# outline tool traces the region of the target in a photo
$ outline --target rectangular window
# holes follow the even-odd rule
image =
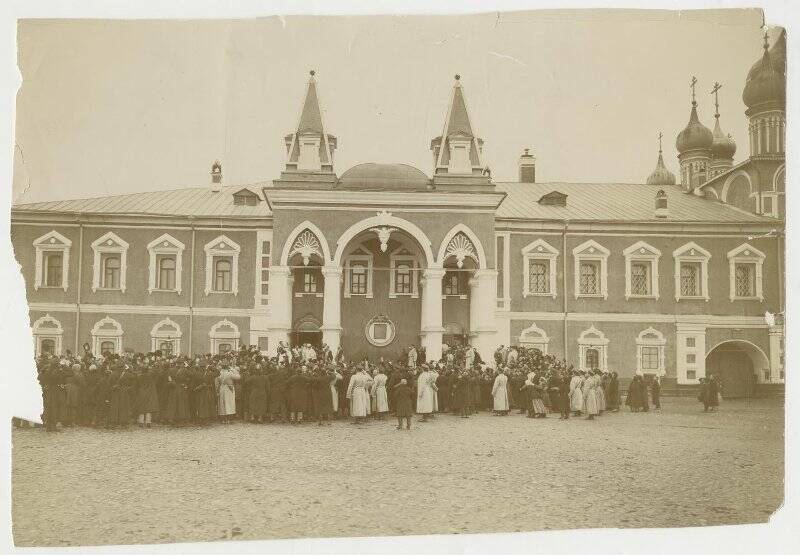
[[[692,337],[687,337],[686,340],[686,347],[694,348],[696,345],[696,338]]]
[[[549,261],[531,261],[529,269],[529,281],[530,293],[539,294],[546,294],[550,293],[550,276]]]
[[[595,369],[599,368],[599,353],[597,349],[590,348],[586,350],[585,355],[585,367],[588,369]]]
[[[214,281],[214,290],[218,292],[227,292],[231,291],[232,261],[231,257],[213,257]]]
[[[651,295],[650,264],[642,262],[631,263],[631,294],[639,296],[647,296]]]
[[[695,297],[700,296],[700,273],[701,271],[699,263],[682,262],[680,266],[680,288],[681,296],[688,297]]]
[[[687,369],[686,374],[687,379],[692,380],[696,379],[696,371],[694,370],[688,370]]]
[[[460,280],[461,282],[459,272],[451,271],[446,271],[443,281],[443,290],[445,295],[460,295],[461,293]]]
[[[306,270],[303,274],[303,293],[317,293],[317,284],[316,275],[311,271]]]
[[[350,295],[367,295],[367,268],[360,264],[354,264],[350,270]]]
[[[45,252],[44,257],[45,262],[44,265],[45,275],[44,282],[46,287],[61,287],[63,283],[63,256],[61,252]]]
[[[387,324],[378,323],[373,326],[372,335],[374,340],[382,341],[387,339],[388,332],[388,328]]]
[[[108,289],[120,289],[120,273],[121,265],[120,256],[116,254],[105,254],[101,256],[102,276],[101,288]]]
[[[396,267],[395,276],[395,294],[412,294],[412,269],[406,264],[401,264]]]
[[[694,364],[696,361],[696,354],[690,353],[686,355],[686,361],[687,363]]]
[[[641,368],[643,372],[654,372],[659,370],[659,347],[651,346],[641,346]]]
[[[754,282],[755,268],[755,264],[749,263],[735,263],[735,293],[736,297],[742,297],[747,298],[755,296]]]
[[[258,347],[259,351],[264,352],[268,351],[268,337],[266,336],[259,336],[258,339]]]
[[[157,276],[158,281],[156,285],[157,289],[164,290],[175,290],[176,286],[176,259],[174,255],[160,255],[156,257],[157,269],[158,269]]]
[[[261,305],[269,304],[268,303],[269,285],[269,269],[271,262],[271,241],[267,240],[261,242],[261,250],[259,254],[260,260],[260,285]]]
[[[599,293],[599,264],[596,262],[582,262],[580,265],[580,294],[587,295],[595,295]]]
[[[767,196],[762,199],[763,201],[762,212],[767,215],[773,215],[773,198],[768,196]]]

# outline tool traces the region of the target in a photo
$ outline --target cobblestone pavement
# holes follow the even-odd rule
[[[410,432],[395,430],[393,421],[354,425],[337,421],[332,427],[238,424],[201,428],[113,431],[74,428],[50,435],[39,428],[13,431],[13,531],[17,546],[151,543],[237,539],[497,532],[596,527],[670,527],[765,522],[782,501],[784,462],[782,400],[724,401],[718,413],[703,414],[695,400],[666,398],[663,412],[608,414],[593,422],[575,418],[565,423],[552,415],[545,420],[531,420],[518,415],[497,418],[485,413],[466,420],[443,414],[428,423],[416,423]]]

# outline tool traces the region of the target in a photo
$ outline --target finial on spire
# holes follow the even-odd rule
[[[696,76],[692,76],[692,80],[691,81],[690,86],[692,90],[692,105],[696,105],[695,91],[695,87],[697,82]]]
[[[769,42],[768,29],[765,25],[764,30],[764,47],[763,45],[764,50],[768,50],[769,48]]]
[[[663,133],[661,132],[660,131],[658,135],[659,147],[659,154],[663,153],[662,152],[662,143]]]
[[[718,91],[723,87],[717,82],[715,82],[714,86],[711,92],[715,97],[715,118],[719,119],[719,110],[718,95]]]
[[[315,70],[311,69],[309,73],[311,77],[315,76]]]

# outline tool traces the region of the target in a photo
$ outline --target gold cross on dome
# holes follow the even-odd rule
[[[714,86],[710,94],[714,94],[715,98],[715,108],[716,114],[718,117],[718,106],[719,108],[718,99],[718,92],[721,88],[722,86],[717,82],[715,82]]]
[[[660,131],[658,135],[659,145],[659,152],[663,151],[662,150],[662,143],[663,133],[661,132]]]
[[[692,80],[691,81],[690,86],[692,90],[692,102],[694,103],[696,99],[695,98],[695,86],[697,82],[696,76],[692,76]]]

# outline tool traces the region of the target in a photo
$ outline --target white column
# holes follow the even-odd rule
[[[427,361],[439,361],[442,356],[442,338],[444,330],[442,323],[442,280],[445,272],[443,268],[428,268],[423,271],[421,309],[422,307],[421,326],[422,345],[426,349]]]
[[[472,296],[470,300],[470,329],[473,345],[478,351],[485,362],[492,362],[495,348],[497,328],[495,315],[496,309],[496,303],[497,271],[492,269],[476,270],[470,283]]]
[[[699,379],[706,377],[706,347],[705,342],[707,325],[703,323],[683,322],[678,321],[676,325],[676,375],[678,384],[699,384]],[[687,378],[687,373],[690,369],[695,372],[694,380]],[[690,340],[694,340],[694,345],[690,346]]]
[[[769,351],[770,373],[770,383],[781,383],[780,373],[784,366],[781,363],[781,341],[784,336],[783,326],[774,326],[769,329]]]
[[[341,287],[343,271],[341,267],[329,266],[322,267],[322,273],[324,277],[324,298],[323,313],[322,340],[329,348],[335,356],[340,344],[342,328],[341,325]]]
[[[283,341],[288,345],[292,314],[292,301],[293,297],[291,289],[292,281],[291,268],[287,266],[271,266],[269,270],[270,274],[269,285],[269,306],[268,349],[269,356],[275,356],[279,342]]]

